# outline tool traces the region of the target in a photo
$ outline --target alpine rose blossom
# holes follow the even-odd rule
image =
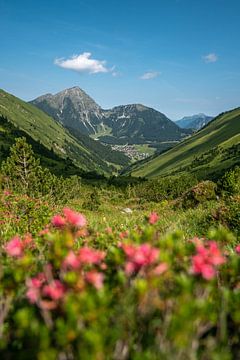
[[[6,250],[7,254],[13,257],[21,257],[23,254],[23,250],[24,246],[21,240],[17,235],[16,237],[15,237],[7,243],[5,247],[5,252]]]
[[[86,226],[87,222],[87,221],[84,215],[81,214],[74,211],[69,208],[64,208],[64,210],[63,211],[67,222],[71,225],[75,227],[82,227]]]
[[[125,270],[126,274],[130,275],[134,272],[138,271],[143,267],[145,267],[153,264],[157,261],[159,254],[159,250],[146,243],[141,245],[122,244],[122,248],[124,252],[127,257],[127,261],[125,266]]]
[[[45,281],[46,281],[45,275],[43,273],[39,273],[36,277],[28,279],[27,278],[26,285],[28,289],[26,293],[26,297],[27,297],[30,303],[35,303],[39,300],[40,296],[40,289]]]
[[[154,225],[159,219],[159,217],[157,213],[156,212],[152,212],[149,216],[148,220],[149,224]]]
[[[104,275],[101,273],[94,270],[90,270],[92,271],[87,272],[85,276],[87,282],[92,285],[98,290],[102,288],[103,286]]]
[[[78,255],[77,257],[73,251],[70,251],[66,257],[63,263],[63,266],[68,268],[77,269],[80,267],[80,261],[78,257]]]
[[[235,249],[236,253],[239,254],[240,254],[240,245],[237,245]]]
[[[54,217],[53,215],[52,222],[51,220],[53,226],[59,228],[61,228],[65,226],[66,224],[66,220],[60,215],[55,215]]]
[[[43,289],[43,295],[50,297],[53,300],[59,300],[64,296],[65,290],[64,285],[58,280],[54,280],[49,284],[44,286]]]
[[[198,274],[202,275],[203,279],[210,280],[214,278],[216,274],[216,268],[220,265],[224,263],[225,263],[226,259],[225,258],[221,253],[220,249],[218,247],[216,242],[212,241],[211,241],[206,244],[207,245],[202,244],[198,244],[196,247],[197,254],[192,258],[192,270],[194,274]]]
[[[105,252],[93,249],[86,246],[80,249],[78,253],[78,258],[81,264],[99,264],[105,257]]]

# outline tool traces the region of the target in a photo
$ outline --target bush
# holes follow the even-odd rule
[[[179,232],[159,239],[157,228],[158,215],[154,213],[137,229],[119,234],[109,230],[100,235],[106,238],[106,248],[100,249],[92,246],[93,240],[100,236],[88,231],[86,219],[83,215],[66,208],[63,213],[54,216],[49,227],[42,232],[42,236],[34,239],[29,235],[15,237],[5,244],[1,256],[2,261],[0,290],[2,315],[0,349],[1,358],[38,359],[177,359],[237,359],[240,355],[238,344],[240,340],[239,328],[240,318],[239,302],[240,292],[239,288],[240,250],[239,245],[235,250],[223,247],[229,234],[222,231],[211,231],[210,235],[211,240],[195,238],[185,242]],[[112,246],[113,239],[118,239],[118,246]]]
[[[225,173],[221,180],[219,182],[219,187],[222,192],[227,195],[236,195],[240,194],[240,167],[236,167],[236,168]]]
[[[218,218],[221,223],[227,227],[232,231],[238,235],[240,235],[240,196],[232,196],[226,200],[225,205],[221,207],[218,211]]]
[[[210,181],[203,181],[198,184],[183,194],[183,196],[178,200],[177,205],[181,205],[184,209],[191,208],[192,208],[207,201],[216,199],[217,197],[216,193],[217,187],[217,186],[214,182]]]
[[[135,193],[137,197],[146,201],[160,202],[164,200],[170,200],[175,199],[181,195],[185,191],[190,188],[197,183],[197,179],[190,174],[186,175],[176,176],[170,176],[154,180],[150,180],[139,184],[135,186]]]

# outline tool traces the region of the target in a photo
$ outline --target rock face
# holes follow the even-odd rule
[[[74,88],[67,89],[56,94],[55,95],[49,94],[44,95],[30,102],[53,117],[57,121],[67,127],[71,127],[81,131],[84,134],[91,134],[97,132],[97,128],[101,122],[102,115],[102,111],[101,109],[92,98],[87,95],[83,90],[78,87],[72,87]]]
[[[104,142],[115,143],[140,143],[156,141],[171,141],[178,140],[190,133],[189,130],[184,130],[170,120],[163,114],[151,108],[138,104],[118,106],[108,110],[104,110],[88,95],[84,91],[78,87],[74,87],[60,92],[54,95],[48,94],[42,96],[30,102],[44,111],[66,127],[70,127],[79,131],[87,135],[94,135]]]
[[[213,117],[205,115],[206,114],[201,113],[196,115],[184,117],[176,122],[177,125],[182,128],[189,129],[199,130],[204,126],[208,124],[213,118]]]

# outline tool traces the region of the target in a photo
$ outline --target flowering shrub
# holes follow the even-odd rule
[[[225,230],[211,231],[208,239],[193,238],[187,242],[179,232],[161,238],[158,233],[158,215],[152,212],[143,225],[120,234],[109,228],[102,234],[95,234],[88,226],[85,216],[66,207],[62,213],[52,217],[51,223],[36,236],[27,235],[14,237],[5,243],[2,249],[0,293],[0,358],[49,359],[188,359],[236,359],[240,357],[238,345],[240,338],[239,330],[240,318],[239,302],[240,298],[239,274],[240,266],[240,245],[235,244],[232,248],[225,245],[229,235]],[[106,246],[102,248],[102,242],[97,243],[99,237],[104,237]],[[117,240],[117,246],[113,245],[112,238]]]

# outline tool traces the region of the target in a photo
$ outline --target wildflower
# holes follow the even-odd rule
[[[33,304],[37,302],[40,296],[40,292],[38,288],[34,287],[30,287],[27,291],[26,294],[27,299],[28,297],[29,302]]]
[[[154,268],[152,273],[154,274],[152,275],[160,275],[167,271],[168,269],[168,264],[166,263],[162,263],[158,265]]]
[[[79,259],[75,254],[73,251],[70,251],[66,257],[63,263],[64,268],[65,267],[69,267],[73,269],[75,269],[79,268],[80,264],[80,260]]]
[[[221,253],[216,243],[217,242],[212,241],[208,242],[205,246],[199,243],[196,247],[197,253],[192,259],[192,269],[193,273],[197,274],[201,274],[204,279],[209,280],[215,277],[216,273],[216,267],[226,262],[225,258]]]
[[[87,272],[85,276],[87,282],[94,286],[97,290],[101,289],[103,286],[104,275],[101,273],[95,270],[90,270],[92,271]]]
[[[8,255],[12,256],[13,257],[21,257],[23,254],[23,248],[24,248],[23,244],[21,240],[18,236],[16,236],[6,244],[5,249]]]
[[[58,228],[61,228],[65,226],[66,224],[66,220],[60,215],[55,215],[52,219],[52,225]]]
[[[124,231],[119,234],[120,239],[122,239],[127,238],[129,234],[128,230]]]
[[[89,248],[90,247],[85,246],[79,250],[78,257],[79,261],[84,264],[99,264],[105,257],[105,252],[104,252]]]
[[[27,287],[28,289],[26,293],[26,296],[30,302],[31,303],[35,303],[39,300],[40,296],[40,289],[45,281],[46,281],[45,275],[43,273],[39,273],[36,277],[28,279],[26,282]]]
[[[111,227],[107,227],[105,230],[107,234],[112,234],[113,232],[112,228]]]
[[[42,230],[39,232],[39,236],[43,236],[48,234],[50,231],[48,227],[46,227],[46,228]]]
[[[154,224],[159,220],[159,217],[157,213],[156,212],[152,212],[149,216],[148,220],[149,224],[153,225]]]
[[[143,244],[138,246],[134,245],[126,244],[122,244],[122,248],[127,257],[128,260],[125,266],[125,272],[129,275],[133,273],[134,272],[138,271],[143,267],[145,267],[154,264],[158,258],[159,254],[159,249],[155,248],[148,244]]]
[[[33,243],[33,239],[31,234],[26,234],[23,240],[23,245],[24,247],[32,244]]]
[[[43,289],[43,295],[50,297],[53,300],[59,300],[64,296],[65,290],[64,285],[58,280],[54,280],[49,284],[44,286]]]
[[[240,245],[237,245],[235,249],[236,253],[239,254],[240,254]]]
[[[69,208],[65,208],[63,211],[66,219],[69,224],[75,227],[82,227],[86,226],[87,222],[85,216],[79,213],[75,212]]]

